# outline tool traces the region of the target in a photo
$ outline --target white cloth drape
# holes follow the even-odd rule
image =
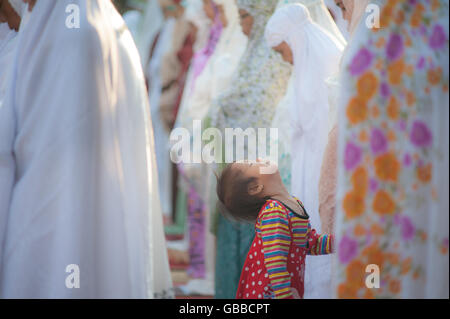
[[[325,79],[337,72],[343,46],[319,25],[313,22],[307,8],[300,4],[291,4],[279,8],[269,21],[266,30],[266,38],[270,46],[274,47],[284,41],[292,48],[294,64],[295,98],[290,108],[292,131],[292,193],[302,200],[311,218],[311,225],[320,232],[320,226],[318,186],[323,153],[327,142],[328,132],[328,117],[329,107]],[[307,258],[305,280],[305,298],[331,298],[331,260],[329,256],[315,256]]]
[[[0,274],[0,296],[6,298],[145,298],[171,296],[171,282],[161,216],[151,123],[143,76],[138,53],[122,19],[109,1],[95,0],[37,1],[32,13],[24,17],[18,37],[17,56],[14,61],[12,82],[5,98],[6,107],[13,110],[14,135],[2,130],[1,136],[2,154],[10,154],[15,160],[15,178],[8,210],[2,204],[0,216],[6,219],[6,231],[2,232],[3,246]],[[68,4],[76,4],[80,10],[80,29],[64,28],[66,17],[65,10]],[[79,267],[80,289],[66,288],[66,266],[74,264]],[[11,191],[2,185],[1,193]]]
[[[171,50],[172,37],[173,31],[176,21],[174,18],[169,18],[164,24],[162,28],[152,57],[147,68],[147,76],[150,80],[149,91],[149,98],[154,130],[156,156],[158,168],[159,184],[159,188],[161,192],[161,203],[164,214],[170,215],[172,211],[172,200],[169,194],[172,194],[171,187],[172,169],[169,154],[169,136],[161,120],[160,107],[160,100],[162,89],[161,68],[161,64],[165,55]]]

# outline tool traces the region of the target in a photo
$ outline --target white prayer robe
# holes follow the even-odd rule
[[[1,233],[4,242],[0,266],[0,298],[135,298],[168,297],[172,288],[163,232],[153,145],[153,135],[144,81],[138,53],[120,15],[115,10],[110,1],[98,0],[49,0],[37,2],[32,13],[24,17],[19,34],[17,56],[13,65],[13,82],[5,98],[8,107],[12,107],[15,129],[0,134],[1,154],[14,159],[15,180],[11,190],[2,184],[0,193],[11,191],[11,197],[8,205],[1,204],[0,218],[6,222],[6,231]],[[80,10],[80,29],[65,28],[67,14],[65,10],[68,4],[75,4]],[[76,278],[66,271],[67,265],[77,265],[79,269],[79,289],[70,289],[71,284],[76,284]],[[1,160],[0,164],[2,173],[5,165]]]

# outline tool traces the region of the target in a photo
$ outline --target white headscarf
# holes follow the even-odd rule
[[[343,49],[342,45],[319,26],[313,22],[306,7],[300,4],[291,4],[278,9],[267,24],[265,36],[268,42],[269,46],[274,47],[285,41],[292,50],[294,58],[294,75],[296,78],[296,90],[298,107],[301,107],[301,117],[295,120],[300,121],[296,124],[306,131],[313,125],[315,119],[320,113],[316,108],[317,95],[324,87],[326,77],[331,75],[329,70],[332,69],[337,71],[341,54]]]
[[[15,179],[8,207],[1,207],[0,215],[7,224],[5,232],[1,231],[0,298],[151,298],[155,296],[170,296],[171,283],[157,185],[157,171],[154,158],[152,129],[144,81],[138,53],[122,19],[109,0],[71,0],[80,10],[80,29],[74,31],[64,27],[67,1],[37,1],[26,25],[20,28],[17,59],[13,63],[14,80],[7,94],[7,103],[14,111],[14,135],[0,135],[1,145],[10,144],[10,149],[1,148],[2,153],[13,154]],[[68,265],[77,265],[80,272],[80,289],[68,289],[66,280],[73,270]],[[9,191],[1,188],[0,193]]]
[[[342,45],[346,46],[346,41],[336,24],[326,6],[325,5],[323,0],[283,0],[279,3],[278,8],[287,5],[292,4],[299,3],[305,6],[308,10],[313,21],[319,25],[325,30],[335,37],[336,40]]]

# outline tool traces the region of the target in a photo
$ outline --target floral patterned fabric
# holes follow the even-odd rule
[[[449,31],[448,18],[449,6],[448,1],[389,0],[384,2],[381,13],[381,29],[368,29],[363,21],[355,33],[353,41],[343,62],[342,89],[339,107],[339,141],[336,233],[337,237],[336,296],[342,298],[448,298],[449,279],[448,260],[449,206],[449,152],[448,37]],[[380,272],[380,287],[372,289],[366,287],[366,267],[371,264],[378,265]]]

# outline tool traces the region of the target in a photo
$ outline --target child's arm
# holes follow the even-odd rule
[[[261,235],[263,244],[264,260],[276,299],[292,299],[293,295],[290,289],[291,279],[289,272],[287,270],[287,262],[291,240],[289,228],[289,223],[286,214],[276,208],[271,208],[262,213],[261,218]]]
[[[334,249],[334,236],[332,235],[325,234],[321,235],[317,234],[316,229],[315,231],[314,229],[310,231],[308,241],[308,255],[324,255],[333,253]]]

